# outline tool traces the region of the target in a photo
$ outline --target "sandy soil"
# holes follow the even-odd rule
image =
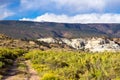
[[[17,65],[17,61],[14,61],[14,62],[13,66],[8,69],[5,75],[4,75],[2,80],[40,80],[40,77],[38,76],[36,71],[31,67],[30,62],[31,61],[24,61],[24,64],[26,64],[26,75],[25,72],[22,72],[18,70]]]

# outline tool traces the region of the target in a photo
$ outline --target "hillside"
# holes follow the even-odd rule
[[[21,21],[0,21],[0,33],[1,33],[5,34],[14,38],[31,39],[35,39],[43,37],[60,37],[71,38],[86,37],[101,36],[99,37],[103,36],[116,37],[120,37],[120,24],[73,24],[61,23],[45,22],[37,22]]]
[[[0,35],[0,80],[46,80],[108,80],[106,79],[113,80],[120,80],[120,61],[119,56],[120,58],[120,52],[106,52],[108,51],[102,52],[88,52],[77,50],[73,50],[73,48],[71,48],[64,44],[62,45],[63,44],[57,45],[59,44],[49,43],[49,44],[42,41],[41,42],[37,41],[27,41],[18,39],[14,39],[5,35],[1,34]],[[99,44],[103,44],[102,46],[104,47],[106,43],[109,44],[115,48],[115,43],[107,40],[107,41],[104,42],[103,38],[101,43],[101,39],[100,38],[100,43],[98,39],[96,39],[92,41],[90,41],[90,42],[96,43],[96,40],[97,40],[98,45]],[[79,39],[71,39],[70,41],[74,42],[74,40],[76,44],[82,40]],[[69,39],[61,38],[65,41],[69,41]],[[45,40],[44,38],[41,40]]]

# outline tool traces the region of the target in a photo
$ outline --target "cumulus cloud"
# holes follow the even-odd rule
[[[104,9],[105,5],[105,0],[93,0],[95,1],[91,0],[21,0],[21,5],[23,8],[21,9],[32,10],[37,10],[35,9],[40,10],[42,9],[49,10],[51,9],[58,10],[64,11],[62,10],[67,11],[72,13],[76,12],[80,12],[78,13],[83,12],[87,12],[93,10],[98,11],[102,11]]]
[[[46,1],[47,0],[33,0],[35,1],[31,0],[21,0],[20,3],[20,8],[24,10],[36,10],[44,8],[42,9],[46,8],[44,7],[49,8],[47,7],[51,4],[50,0]]]
[[[76,10],[76,11],[83,10],[81,11],[86,10],[92,10],[90,9],[101,10],[99,11],[103,10],[103,9],[105,6],[105,0],[93,0],[95,1],[91,0],[50,0],[56,3],[56,5],[57,3],[59,7],[64,7]]]
[[[103,13],[105,12],[114,10],[114,8],[117,9],[115,8],[120,7],[119,2],[120,4],[120,0],[21,0],[21,5],[23,10],[37,10],[52,11],[50,10],[58,12],[64,12],[62,13],[67,12],[69,12],[66,14],[71,14],[86,13],[91,13],[89,12],[93,13],[91,12]]]
[[[14,13],[10,11],[7,9],[7,5],[5,3],[4,5],[0,5],[0,18],[1,20],[5,18],[13,15]]]
[[[19,20],[27,21],[31,21],[44,22],[42,21],[47,22],[52,22],[67,23],[120,23],[120,14],[95,14],[97,13],[89,14],[81,14],[73,16],[69,16],[62,14],[64,15],[57,15],[50,13],[46,13],[46,14],[39,16],[33,19],[25,18]]]

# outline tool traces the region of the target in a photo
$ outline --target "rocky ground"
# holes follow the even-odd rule
[[[95,37],[91,38],[85,38],[87,39],[81,38],[72,39],[62,38],[44,38],[38,39],[38,41],[42,41],[50,44],[56,43],[57,44],[65,44],[75,49],[80,50],[86,50],[94,52],[98,52],[109,51],[120,51],[120,47],[119,38],[118,40],[116,39],[111,39],[113,40],[106,38],[96,38],[98,37],[94,38]]]
[[[77,38],[73,39],[61,38],[41,38],[36,40],[30,41],[32,40],[23,40],[13,39],[7,36],[0,34],[0,47],[14,48],[18,48],[26,50],[38,49],[42,50],[46,50],[52,48],[60,48],[73,49],[82,50],[86,51],[84,50],[95,52],[111,51],[120,51],[120,39],[118,38],[108,39],[110,38],[96,38],[98,37],[94,38],[96,37],[92,38]]]
[[[31,67],[30,61],[23,61],[15,60],[13,65],[9,68],[3,76],[2,80],[40,80],[40,78],[36,71]],[[20,65],[19,63],[23,64],[25,66]]]

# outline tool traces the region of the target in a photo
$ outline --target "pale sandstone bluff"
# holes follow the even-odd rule
[[[79,49],[92,51],[93,52],[97,52],[112,51],[120,51],[120,44],[117,43],[109,39],[99,38],[90,38],[86,39],[80,38],[73,39],[61,38],[41,38],[36,40],[41,41],[48,43],[64,44],[65,44],[69,46],[79,50]]]

